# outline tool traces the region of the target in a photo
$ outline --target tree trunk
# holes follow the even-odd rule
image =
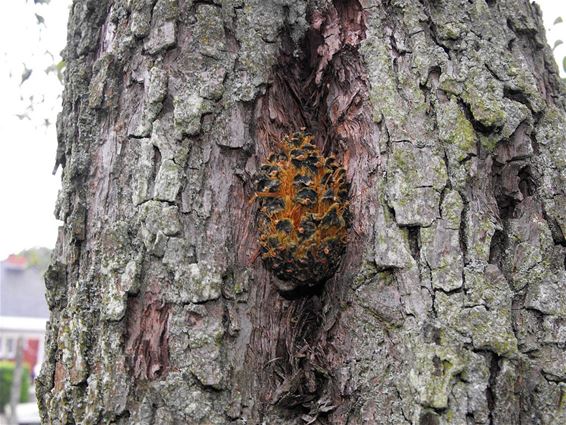
[[[71,10],[57,164],[63,166],[63,186],[55,213],[64,222],[46,279],[51,314],[44,367],[36,384],[44,424],[566,424],[566,176],[565,111],[564,92],[544,36],[539,8],[525,0],[246,0],[183,1],[165,0],[76,0]],[[335,153],[347,169],[352,219],[347,250],[336,274],[315,293],[288,300],[277,291],[283,284],[258,260],[257,203],[253,201],[255,170],[277,146],[277,138],[304,127],[315,135],[315,143],[326,154]]]

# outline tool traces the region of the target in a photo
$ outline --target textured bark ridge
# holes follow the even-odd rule
[[[63,184],[55,214],[64,221],[46,281],[51,317],[48,330],[46,361],[36,384],[43,422],[47,424],[497,424],[566,424],[566,110],[564,92],[542,31],[539,9],[525,0],[306,0],[112,0],[75,0],[71,13],[63,111],[58,122],[59,147],[55,163],[63,168]],[[352,218],[346,253],[335,275],[316,293],[290,301],[277,294],[278,281],[254,256],[258,248],[253,180],[278,138],[304,127],[315,135],[314,143],[326,154],[336,154],[347,170]]]

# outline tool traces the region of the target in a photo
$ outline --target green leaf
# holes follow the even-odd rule
[[[63,59],[59,62],[51,65],[45,69],[45,73],[48,74],[52,72],[56,72],[58,77],[59,81],[63,82],[63,74],[65,67],[65,63]]]
[[[555,25],[559,24],[563,22],[563,18],[559,16],[560,17],[557,17],[553,23],[553,25]]]
[[[65,62],[66,61],[62,60],[56,64],[56,67],[58,72],[62,72],[64,70],[65,66]]]
[[[553,46],[552,50],[557,49],[555,48],[562,44],[565,43],[561,40],[556,40]]]
[[[65,65],[66,65],[64,60],[62,60],[56,64],[57,74],[58,78],[61,83],[63,82],[63,73],[65,69]]]

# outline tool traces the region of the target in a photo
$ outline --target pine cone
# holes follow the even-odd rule
[[[339,165],[334,155],[325,158],[318,148],[311,142],[313,137],[303,132],[298,132],[283,138],[280,144],[280,151],[270,155],[267,162],[261,165],[256,182],[257,191],[256,196],[260,203],[258,220],[260,252],[264,262],[279,279],[310,287],[327,279],[335,273],[346,247],[349,222],[348,201],[348,186],[344,169]]]

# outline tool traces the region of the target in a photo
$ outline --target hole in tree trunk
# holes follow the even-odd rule
[[[262,298],[259,303],[271,302],[270,310],[263,312],[256,325],[259,333],[272,340],[268,342],[258,336],[260,343],[253,347],[253,355],[269,376],[269,387],[265,388],[266,402],[286,409],[285,415],[307,413],[315,416],[327,414],[315,412],[316,401],[329,396],[334,406],[340,403],[339,391],[332,388],[332,370],[339,361],[338,356],[329,357],[324,318],[330,311],[339,309],[339,286],[347,283],[342,274],[344,270],[355,269],[371,230],[365,223],[370,223],[368,208],[373,192],[368,190],[376,176],[369,176],[377,166],[378,150],[373,146],[378,130],[372,119],[372,112],[369,102],[366,71],[358,50],[360,42],[365,38],[365,12],[357,0],[337,0],[325,10],[311,10],[308,15],[310,26],[299,46],[295,45],[288,35],[284,35],[279,61],[273,68],[269,87],[255,105],[256,152],[259,162],[264,162],[282,136],[304,128],[314,136],[314,142],[326,156],[334,152],[347,171],[353,219],[351,234],[355,233],[356,237],[349,237],[347,252],[338,271],[318,292],[292,294],[293,301],[281,301],[277,292],[262,289],[257,293],[270,293],[270,299]],[[258,275],[264,277],[258,285],[277,285],[277,279],[261,270]],[[275,322],[280,328],[265,331]],[[293,33],[288,29],[284,34]]]

